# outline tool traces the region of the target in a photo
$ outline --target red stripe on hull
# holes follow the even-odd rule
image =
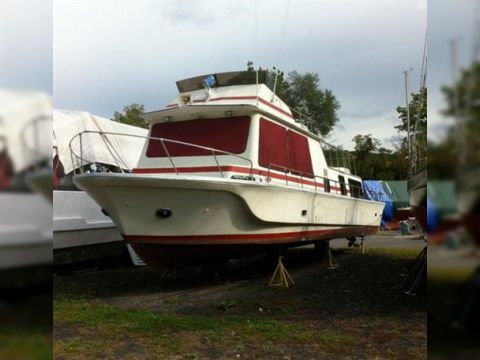
[[[256,234],[231,234],[209,235],[190,235],[182,236],[168,235],[164,236],[150,235],[123,235],[126,240],[131,243],[150,243],[180,245],[184,244],[195,245],[211,245],[222,244],[226,245],[233,244],[237,245],[248,244],[282,244],[291,242],[323,240],[337,237],[358,236],[368,235],[377,232],[378,226],[350,226],[337,229],[307,231],[278,233]]]
[[[254,235],[250,234],[232,235],[178,236],[133,236],[124,235],[125,239],[130,243],[140,257],[149,265],[155,267],[165,267],[172,266],[176,267],[209,264],[213,261],[220,261],[273,251],[283,248],[301,246],[318,241],[323,241],[343,237],[367,235],[377,232],[378,227],[372,226],[357,226],[338,229],[287,233]]]
[[[229,100],[257,100],[267,106],[268,106],[277,111],[288,117],[293,119],[293,115],[286,111],[266,100],[260,97],[254,96],[234,96],[232,97],[221,97],[209,99],[208,101],[202,100],[194,100],[194,103],[201,103],[218,101]],[[178,107],[178,104],[169,104],[165,106],[167,107],[166,108]]]
[[[309,185],[314,187],[323,188],[325,184],[296,177],[287,176],[270,171],[257,169],[252,169],[252,174],[254,175],[269,176],[274,179],[283,180],[300,184]],[[201,166],[199,167],[177,167],[176,170],[180,173],[195,173],[218,172],[220,167],[214,166]],[[136,168],[131,172],[138,174],[157,174],[176,173],[175,168]],[[235,172],[245,174],[250,174],[250,168],[246,168],[237,166],[221,166],[220,168],[222,172]],[[341,191],[340,187],[331,186],[331,191]]]

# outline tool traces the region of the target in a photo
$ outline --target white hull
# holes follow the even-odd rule
[[[52,192],[53,190],[52,175],[52,171],[48,169],[42,169],[28,176],[27,183],[32,190],[42,195],[51,203],[53,202]]]
[[[53,222],[54,232],[54,239],[53,243],[54,257],[54,264],[59,265],[104,259],[110,257],[120,256],[127,253],[121,234],[111,219],[103,214],[100,207],[83,191],[53,190],[54,206]]]
[[[379,225],[384,204],[359,199],[271,185],[264,183],[254,183],[202,177],[192,178],[152,177],[127,174],[78,175],[74,182],[81,188],[85,189],[111,216],[128,242],[138,246],[134,248],[144,256],[139,244],[178,245],[234,245],[241,246],[294,244],[348,236],[362,236],[376,231]],[[170,217],[164,218],[155,215],[158,209],[167,209],[172,212]]]
[[[9,193],[5,192],[0,194],[0,271],[11,269],[16,269],[35,266],[52,264],[52,210],[51,206],[41,195],[28,193]]]
[[[100,207],[83,191],[75,191],[53,190],[54,205],[53,210],[54,250],[76,247],[81,246],[95,245],[117,241],[123,241],[120,233],[111,219],[103,214]]]
[[[107,211],[125,235],[169,235],[173,236],[270,233],[277,231],[286,232],[300,229],[304,231],[347,226],[379,226],[384,204],[359,199],[265,184],[253,184],[249,182],[237,182],[215,178],[169,178],[151,177],[126,174],[83,175],[75,178],[76,185],[84,188]],[[161,208],[172,209],[173,215],[167,219],[160,219],[155,216],[155,211]]]

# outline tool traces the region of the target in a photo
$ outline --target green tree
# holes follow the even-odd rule
[[[391,150],[383,147],[380,140],[373,137],[371,133],[366,135],[358,134],[351,139],[355,144],[352,154],[355,159],[357,174],[364,179],[387,180],[402,180],[406,178],[406,168],[402,164],[401,158],[405,156],[402,152],[395,150]]]
[[[275,87],[275,92],[292,110],[297,118],[308,126],[309,130],[317,134],[324,136],[328,135],[339,121],[337,112],[340,108],[340,104],[331,90],[320,88],[320,76],[316,73],[307,72],[302,74],[296,71],[292,71],[286,75],[281,70],[274,68],[269,71],[277,75]],[[252,61],[247,61],[247,71],[255,71]]]
[[[412,93],[411,98],[409,103],[409,107],[410,117],[412,129],[415,121],[417,121],[417,131],[426,134],[427,128],[427,88],[423,88],[417,93]],[[406,108],[405,106],[398,106],[396,110],[401,123],[395,127],[398,131],[406,133],[408,129],[408,122]]]
[[[115,111],[114,115],[112,120],[118,122],[134,126],[145,128],[149,129],[149,124],[141,117],[144,112],[144,105],[135,103],[124,107],[123,112]]]
[[[457,83],[450,86],[444,86],[442,90],[448,106],[443,111],[444,115],[456,118],[457,122],[451,130],[445,141],[446,144],[452,145],[463,153],[461,157],[463,162],[462,166],[478,166],[480,163],[480,62],[475,62],[470,68],[462,70]]]
[[[427,88],[423,88],[417,93],[412,93],[409,104],[410,122],[412,149],[415,153],[415,162],[418,169],[422,169],[426,166],[427,150]],[[400,151],[408,155],[408,120],[406,106],[398,106],[396,110],[401,123],[395,127],[403,137]]]
[[[372,134],[365,134],[367,135],[358,134],[353,137],[352,140],[355,144],[353,152],[356,164],[357,175],[365,179],[373,178],[374,170],[374,164],[375,160],[373,154],[375,152],[377,152],[381,144],[380,140],[372,137]]]

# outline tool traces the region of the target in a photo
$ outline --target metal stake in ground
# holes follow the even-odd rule
[[[278,263],[274,273],[270,281],[269,286],[273,286],[284,287],[288,288],[291,285],[295,285],[295,283],[284,266],[282,261],[283,257],[279,255],[278,259]]]

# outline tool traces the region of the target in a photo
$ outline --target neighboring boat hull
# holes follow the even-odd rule
[[[426,170],[413,176],[408,182],[409,201],[412,213],[425,231],[427,228],[427,174]]]
[[[53,227],[54,231],[53,252],[53,259],[54,265],[61,265],[99,260],[111,257],[123,255],[127,252],[121,234],[111,219],[103,214],[100,207],[84,191],[64,190],[53,190],[53,197],[54,202],[53,213]]]
[[[52,171],[49,169],[43,169],[29,175],[27,178],[27,183],[31,189],[45,197],[50,203],[53,203],[53,188]]]
[[[75,177],[75,183],[89,193],[110,215],[126,239],[146,262],[155,265],[171,262],[175,264],[213,257],[233,258],[246,253],[261,252],[270,247],[291,246],[339,237],[367,235],[377,231],[384,204],[346,197],[251,182],[238,182],[216,178],[183,178],[142,176],[127,174],[117,175],[86,175]],[[169,217],[155,214],[162,210],[171,213]]]
[[[20,287],[39,283],[51,280],[52,248],[52,231],[51,206],[40,194],[7,192],[0,192],[0,289]]]

